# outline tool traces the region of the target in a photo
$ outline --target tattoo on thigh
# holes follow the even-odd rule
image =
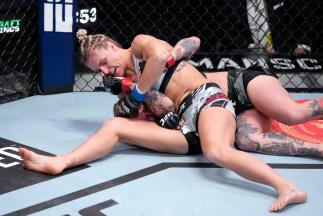
[[[263,138],[277,139],[281,140],[285,140],[287,136],[286,134],[274,132],[268,132],[263,134]]]
[[[307,156],[320,157],[321,154],[319,150],[315,148],[310,147],[306,147],[304,142],[300,140],[291,139],[287,137],[281,141],[273,142],[267,144],[262,147],[260,145],[259,151],[263,153],[275,155],[292,155]]]
[[[245,114],[240,114],[237,118],[237,127],[238,129],[236,135],[236,142],[239,148],[244,150],[251,151],[258,151],[260,147],[260,145],[258,142],[254,141],[250,138],[250,135],[256,134],[258,131],[259,130],[255,127],[251,127],[253,126],[251,124],[246,122],[246,118]]]
[[[247,122],[248,114],[240,114],[237,118],[237,123],[238,129],[236,138],[236,142],[239,148],[249,151],[254,151],[274,155],[293,155],[314,156],[318,157],[321,153],[318,149],[306,146],[304,141],[299,140],[288,137],[288,135],[283,133],[273,132],[271,131],[263,133],[261,141],[254,141],[251,136],[257,134],[255,133],[260,133],[259,129],[251,124]]]
[[[263,138],[265,139],[269,138],[267,139],[273,139],[277,140],[276,143],[279,143],[281,141],[283,143],[288,141],[292,144],[294,144],[298,146],[304,146],[304,141],[293,139],[291,139],[291,138],[287,136],[287,134],[275,132],[267,132],[263,134]]]
[[[265,145],[263,148],[260,148],[260,151],[267,154],[276,155],[295,155],[296,153],[296,149],[294,145],[292,143],[288,142],[283,142],[275,143],[277,142],[273,142],[270,144]]]
[[[312,148],[298,148],[297,151],[297,155],[311,156],[316,157],[320,157],[321,155],[320,151],[318,149]]]
[[[309,105],[309,106],[312,110],[312,116],[315,117],[321,115],[323,115],[323,107],[320,107],[320,100],[323,100],[323,99],[315,99],[317,100],[313,100]]]

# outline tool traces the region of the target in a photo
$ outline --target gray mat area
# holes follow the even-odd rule
[[[0,215],[98,215],[121,216],[129,215],[162,216],[219,215],[223,216],[244,215],[253,216],[274,215],[268,212],[268,207],[275,197],[275,192],[270,188],[244,179],[229,170],[217,167],[211,164],[201,156],[177,156],[152,152],[121,143],[110,155],[92,163],[86,168],[11,191],[0,195]],[[112,117],[112,106],[116,98],[106,93],[71,93],[43,96],[36,96],[0,105],[0,137],[21,144],[55,155],[64,153],[73,149],[97,130],[105,120]],[[303,189],[308,192],[309,198],[307,204],[293,206],[278,214],[295,216],[312,215],[320,215],[322,211],[323,195],[323,173],[322,160],[297,157],[278,157],[259,154],[253,154],[274,167],[280,174],[296,183]],[[19,162],[19,159],[8,156],[3,149],[9,147],[5,144],[1,146],[0,161],[4,164]],[[319,94],[293,94],[296,100],[315,97]],[[21,178],[8,168],[0,167],[2,173],[5,168],[9,178]],[[30,172],[20,167],[20,172]],[[21,165],[17,164],[16,169]]]

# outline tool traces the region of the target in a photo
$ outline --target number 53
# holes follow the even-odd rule
[[[77,13],[77,18],[78,16],[79,20],[77,20],[77,22],[79,21],[80,23],[85,24],[89,22],[95,22],[97,18],[97,10],[96,8],[92,8],[90,9],[82,9],[78,12]]]

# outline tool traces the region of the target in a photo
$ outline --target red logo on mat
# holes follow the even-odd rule
[[[312,120],[314,121],[305,122],[307,123],[292,126],[288,126],[276,121],[273,121],[272,128],[273,132],[274,131],[285,133],[292,137],[300,140],[309,142],[317,144],[322,144],[323,142],[323,120]],[[297,101],[300,102],[304,102],[304,100],[302,101]]]

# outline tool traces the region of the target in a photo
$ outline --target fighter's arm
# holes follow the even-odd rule
[[[179,41],[177,43],[171,51],[170,50],[170,55],[174,56],[175,60],[175,61],[179,60],[183,58],[191,58],[195,52],[199,49],[200,45],[200,39],[197,37],[193,36],[191,37],[190,37],[182,39]]]
[[[166,63],[168,58],[169,52],[172,48],[169,44],[152,36],[148,35],[137,35],[134,39],[131,45],[132,51],[136,57],[145,60],[146,63],[142,74],[141,75],[136,87],[140,94],[143,93],[147,93],[150,89],[153,84],[159,77],[165,68]]]
[[[141,91],[139,87],[142,83],[146,84],[146,88],[151,81],[151,85],[155,80],[154,76],[158,76],[165,67],[170,67],[174,65],[177,60],[184,58],[189,58],[196,52],[200,45],[200,39],[194,36],[187,38],[181,39],[173,48],[166,42],[153,37],[148,35],[138,35],[134,40],[132,44],[132,50],[137,57],[142,58],[147,61],[143,73],[137,85],[133,84],[131,80],[123,79],[111,78],[113,82],[105,82],[105,86],[109,88],[113,94],[118,94],[124,92],[129,93],[131,90],[131,97],[127,96],[126,99],[120,102],[123,111],[128,110],[124,117],[133,117],[137,115],[131,114],[132,104],[138,107],[138,102],[143,101],[147,93]],[[150,111],[158,116],[161,116],[157,113],[155,113],[155,108],[151,107]],[[169,116],[170,114],[174,117],[174,111],[172,111],[166,114]],[[167,56],[166,63],[162,61],[165,56],[165,53]],[[157,63],[158,67],[154,67],[154,59]],[[163,65],[162,69],[156,69],[160,67],[160,61]],[[148,75],[147,74],[149,73],[144,71],[151,71],[151,69],[153,73]],[[145,78],[149,81],[148,84],[144,81]],[[136,100],[139,94],[140,101]],[[160,70],[160,73],[157,71]]]
[[[200,46],[200,39],[194,36],[186,38],[179,40],[174,47],[174,48],[169,51],[166,66],[168,68],[172,67],[175,63],[177,61],[181,59],[186,59],[191,58],[193,54],[197,51]],[[104,87],[108,90],[113,94],[117,95],[123,92],[127,93],[127,94],[131,92],[135,85],[135,84],[131,79],[123,77],[119,77],[107,76],[103,78],[103,81]]]
[[[147,92],[155,80],[157,80],[160,74],[166,67],[168,68],[174,65],[176,61],[185,58],[190,58],[197,51],[200,46],[200,39],[194,36],[182,39],[172,48],[172,46],[166,42],[153,37],[148,35],[139,35],[133,40],[132,45],[132,49],[136,56],[140,57],[147,61],[142,75],[139,81],[138,86],[139,89]],[[145,75],[148,71],[150,75]]]

